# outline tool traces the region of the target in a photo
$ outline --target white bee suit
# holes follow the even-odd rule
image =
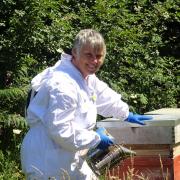
[[[81,74],[71,62],[71,56],[66,54],[62,54],[61,59],[55,66],[47,69],[35,77],[32,81],[32,89],[39,92],[32,98],[27,111],[27,121],[30,127],[30,128],[23,141],[21,148],[21,158],[22,168],[28,179],[33,179],[33,178],[45,180],[49,178],[61,179],[80,180],[89,180],[96,179],[93,173],[81,155],[82,150],[97,146],[100,141],[100,137],[93,129],[96,124],[96,119],[97,113],[105,117],[112,117],[124,119],[127,117],[129,112],[128,105],[121,100],[121,96],[108,87],[105,83],[99,80],[95,75],[91,75],[86,79],[83,78]]]

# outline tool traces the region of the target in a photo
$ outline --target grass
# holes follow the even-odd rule
[[[23,180],[25,179],[24,175],[21,170],[20,164],[20,160],[19,153],[18,149],[15,150],[11,152],[10,151],[6,152],[2,152],[2,150],[0,150],[0,180]],[[110,172],[109,170],[106,171],[106,175],[100,177],[100,180],[149,180],[153,179],[149,177],[148,176],[141,173],[138,173],[138,171],[136,171],[133,165],[133,159],[131,165],[123,176],[123,178],[119,178],[118,169],[118,167]],[[162,180],[169,180],[169,176],[168,168],[165,176],[164,174],[164,169],[161,158],[159,155],[160,163],[160,168]],[[66,180],[67,178],[65,177],[64,175],[64,179]],[[70,178],[67,179],[70,180]]]

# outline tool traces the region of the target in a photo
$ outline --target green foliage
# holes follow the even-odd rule
[[[0,146],[4,153],[6,149],[11,150],[14,148],[18,150],[24,134],[28,128],[24,118],[24,107],[26,103],[27,92],[29,83],[33,76],[48,66],[52,65],[59,59],[61,49],[71,48],[74,37],[79,30],[85,28],[93,28],[101,32],[105,39],[107,46],[107,56],[104,65],[97,75],[118,92],[122,94],[123,99],[130,105],[131,110],[139,113],[143,113],[151,110],[166,107],[180,107],[180,65],[179,61],[180,57],[180,3],[176,0],[147,1],[143,0],[123,0],[121,1],[115,0],[37,0],[1,0],[0,5],[0,98]],[[4,161],[5,156],[0,152],[0,178],[5,179],[16,179],[16,172],[21,176],[18,171],[14,171],[13,167],[15,162]],[[20,134],[15,134],[16,130],[22,131]],[[11,175],[7,172],[12,171]]]
[[[25,179],[25,178],[21,171],[19,169],[21,168],[17,165],[19,162],[20,161],[16,158],[20,156],[17,156],[17,152],[15,151],[13,151],[13,153],[9,151],[8,151],[5,153],[3,153],[0,149],[0,179],[5,180],[10,180]]]
[[[5,112],[6,111],[10,113],[17,113],[22,115],[23,117],[24,113],[24,109],[26,101],[27,93],[27,88],[11,87],[12,88],[5,89],[1,89],[0,92],[0,97],[1,101],[0,102],[1,112]]]
[[[14,128],[18,128],[25,129],[27,126],[27,124],[24,118],[25,117],[23,117],[18,114],[12,114],[4,113],[0,113],[0,123],[3,124],[4,128],[6,127],[7,128],[13,126]]]
[[[180,67],[177,63],[179,57],[177,45],[175,46],[176,50],[167,54],[165,52],[167,47],[166,45],[170,43],[168,39],[167,32],[172,30],[166,25],[170,22],[173,22],[176,27],[176,35],[174,38],[179,44],[178,39],[180,34],[177,28],[180,26],[179,17],[175,14],[171,13],[172,8],[176,8],[173,11],[178,12],[179,8],[178,3],[171,1],[166,1],[166,3],[160,3],[148,4],[150,2],[140,1],[130,3],[122,2],[116,5],[117,9],[113,11],[115,14],[108,14],[108,7],[111,6],[111,1],[104,9],[106,16],[106,27],[102,28],[107,42],[108,52],[107,61],[99,75],[115,89],[123,94],[125,99],[131,106],[132,110],[139,112],[143,112],[164,107],[177,107],[179,102],[178,98],[179,90],[177,80],[177,67]],[[119,6],[123,7],[123,11]]]
[[[3,88],[7,86],[6,80],[8,71],[11,75],[11,77],[8,77],[10,82],[21,82],[20,75],[28,77],[31,79],[40,69],[44,68],[49,65],[58,58],[59,54],[57,50],[70,45],[68,41],[71,36],[72,27],[70,25],[70,21],[66,21],[68,17],[62,16],[62,13],[59,11],[61,6],[61,2],[59,1],[37,0],[20,1],[9,1],[5,0],[1,1],[0,12],[2,16],[0,27],[2,29],[2,33],[0,36],[0,61],[2,64],[0,68],[0,76],[2,80],[0,84]],[[27,84],[27,81],[23,82]]]
[[[0,100],[1,98],[0,105],[1,109],[0,110],[0,146],[2,150],[9,149],[9,150],[14,149],[15,143],[19,142],[18,145],[22,141],[22,137],[24,133],[27,129],[27,124],[23,116],[24,116],[24,109],[26,101],[25,100],[27,92],[26,94],[26,88],[22,89],[18,88],[10,88],[8,89],[4,89],[0,90]],[[13,133],[17,131],[24,131],[16,138],[16,133]]]

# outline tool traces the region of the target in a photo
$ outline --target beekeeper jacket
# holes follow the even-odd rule
[[[124,119],[128,116],[129,110],[127,104],[121,100],[121,96],[111,89],[103,82],[98,79],[94,74],[89,76],[85,80],[76,67],[71,62],[71,56],[66,54],[62,54],[61,60],[57,62],[55,66],[47,69],[35,77],[32,81],[32,86],[33,92],[37,92],[35,96],[32,94],[31,101],[27,110],[27,121],[30,127],[30,128],[23,141],[21,148],[21,160],[23,172],[29,177],[31,176],[38,177],[38,179],[47,179],[49,178],[62,179],[67,176],[71,180],[89,180],[93,179],[94,175],[81,153],[84,150],[97,146],[100,141],[100,137],[93,129],[96,124],[96,119],[97,113],[105,117],[112,117]]]

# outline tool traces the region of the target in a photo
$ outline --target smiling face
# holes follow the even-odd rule
[[[72,62],[81,73],[85,79],[88,75],[95,73],[96,72],[97,72],[103,63],[106,53],[106,46],[103,38],[101,34],[98,32],[92,29],[84,29],[79,32],[76,37],[74,43],[72,50],[72,54],[73,58],[72,57]]]
[[[104,61],[104,50],[102,49],[96,50],[90,46],[88,45],[84,45],[81,49],[79,53],[77,53],[74,49],[72,52],[73,57],[72,62],[76,67],[80,71],[84,78],[86,78],[88,75],[93,74],[99,70],[99,69],[102,65]]]

